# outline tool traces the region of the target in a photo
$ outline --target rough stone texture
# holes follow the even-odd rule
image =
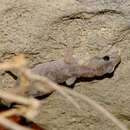
[[[75,53],[84,58],[86,54],[93,55],[99,54],[103,50],[111,45],[111,46],[115,47],[121,51],[122,62],[118,67],[112,78],[107,78],[100,80],[96,80],[89,82],[76,82],[74,90],[75,90],[92,98],[102,105],[122,121],[127,124],[130,129],[130,66],[130,0],[58,0],[0,0],[0,62],[18,53],[25,53],[29,60],[29,66],[33,66],[36,64],[59,58],[63,56],[63,49],[69,44],[73,46]],[[34,120],[48,130],[96,130],[94,129],[103,130],[116,130],[117,128],[103,116],[94,110],[90,106],[79,100],[84,113],[79,113],[76,108],[56,92],[49,97],[43,100],[43,104],[41,108],[39,116]],[[11,79],[7,75],[0,76],[0,85],[11,83]]]

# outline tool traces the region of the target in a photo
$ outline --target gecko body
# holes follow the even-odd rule
[[[79,59],[75,57],[72,55],[72,51],[68,49],[68,50],[65,51],[65,54],[64,58],[58,60],[47,62],[48,63],[39,64],[32,68],[31,71],[34,75],[35,74],[42,76],[45,76],[56,83],[61,83],[65,82],[68,86],[73,85],[76,80],[76,79],[81,77],[88,78],[92,78],[96,76],[98,77],[110,73],[112,73],[117,65],[120,63],[121,59],[118,53],[113,52],[104,56],[96,56],[92,58],[90,58],[87,65],[85,64],[80,64]],[[26,94],[35,97],[43,95],[43,92],[38,91],[32,87],[33,85],[27,90]],[[50,89],[44,94],[46,94],[50,93],[54,91],[54,89]],[[18,84],[18,81],[17,82]]]
[[[76,79],[81,77],[90,78],[97,76],[103,76],[103,75],[108,73],[112,73],[117,65],[120,61],[121,60],[119,55],[115,54],[111,54],[101,57],[96,56],[90,59],[87,65],[85,65],[79,64],[78,59],[74,57],[71,57],[71,61],[70,62],[66,62],[65,59],[62,59],[54,61],[49,62],[42,64],[37,65],[33,68],[31,70],[32,73],[37,74],[42,76],[43,75],[47,77],[57,83],[61,83],[66,82],[67,85],[72,85],[75,81]]]

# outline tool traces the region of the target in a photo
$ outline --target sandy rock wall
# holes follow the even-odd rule
[[[73,46],[75,54],[79,55],[81,57],[96,55],[98,55],[101,51],[110,46],[114,47],[120,50],[122,59],[121,63],[116,70],[113,77],[100,80],[94,80],[90,82],[77,82],[74,89],[79,92],[89,96],[94,99],[130,127],[130,63],[130,0],[104,0],[100,1],[94,0],[10,0],[0,0],[0,62],[18,53],[25,53],[29,61],[29,66],[33,66],[36,64],[45,62],[51,60],[57,59],[63,56],[63,51],[66,46],[69,45]],[[43,103],[40,114],[35,121],[48,130],[96,130],[94,129],[103,130],[116,130],[117,128],[109,121],[94,110],[89,106],[80,101],[84,114],[79,113],[70,103],[56,92],[46,99],[42,101]],[[11,79],[6,75],[4,76],[0,76],[1,82],[0,80],[1,85],[5,83],[8,84]]]

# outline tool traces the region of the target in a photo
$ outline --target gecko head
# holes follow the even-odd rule
[[[84,65],[81,64],[79,68],[79,71],[78,72],[80,76],[85,77],[103,76],[103,75],[111,73],[115,70],[116,66],[120,63],[121,59],[119,54],[116,52],[110,52],[112,53],[108,53],[102,56],[94,56],[93,58],[89,59],[88,64],[86,65],[82,64]]]
[[[103,70],[104,68],[104,73],[112,73],[117,65],[120,63],[121,59],[119,55],[117,54],[116,54],[112,53],[114,54],[109,54],[102,57],[102,59],[104,63],[104,65]]]
[[[97,73],[98,71],[97,75],[100,74],[98,75],[103,74],[112,73],[116,67],[121,61],[120,55],[118,53],[112,52],[112,53],[105,55],[101,57],[100,56],[99,64],[97,66]]]
[[[101,76],[108,73],[112,73],[118,64],[120,63],[121,59],[119,54],[117,53],[113,53],[115,52],[108,54],[107,54],[103,56],[96,56],[92,58],[89,62],[88,66],[91,68],[93,69],[91,70],[95,70],[95,76]]]

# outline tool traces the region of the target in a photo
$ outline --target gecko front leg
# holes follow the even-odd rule
[[[64,49],[64,62],[69,65],[73,64],[77,64],[77,62],[73,55],[73,52],[72,47],[68,47]],[[74,81],[75,82],[77,78],[74,76],[69,78],[65,81],[66,85],[71,86],[73,83],[74,85]]]

